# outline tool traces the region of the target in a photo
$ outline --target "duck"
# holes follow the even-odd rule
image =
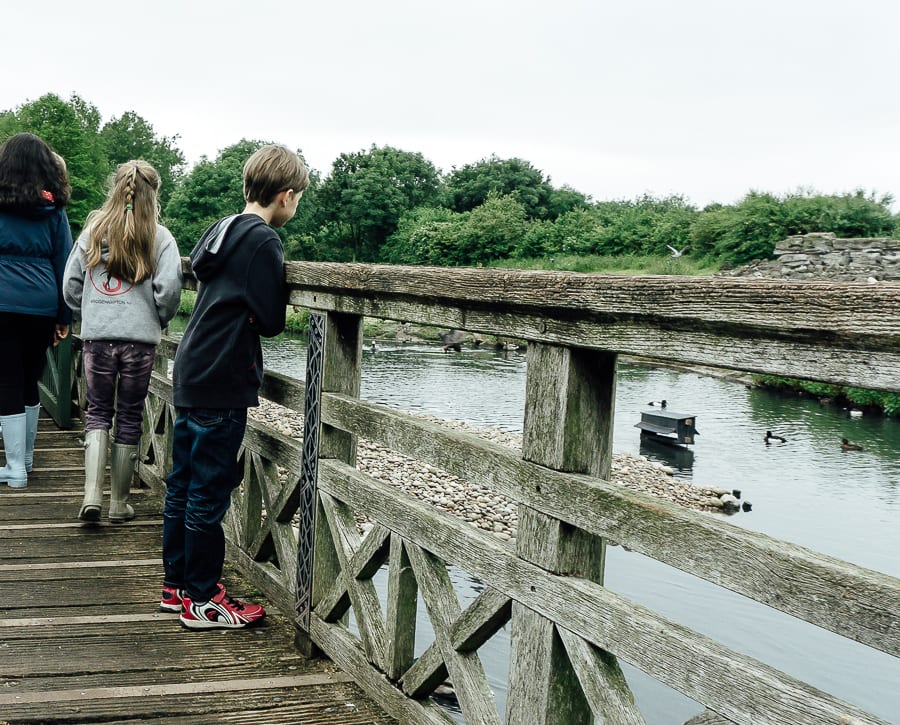
[[[841,449],[844,451],[862,451],[863,447],[858,444],[852,443],[846,438],[841,438]]]
[[[783,436],[774,435],[771,431],[772,430],[767,430],[763,441],[767,444],[774,442],[779,442],[783,443],[787,441]]]
[[[663,399],[659,401],[652,401],[648,402],[649,407],[650,406],[657,406],[662,408],[666,408],[667,406],[667,400]]]
[[[442,348],[443,352],[451,352],[449,351],[462,352],[461,343],[467,334],[464,331],[451,329],[450,331],[443,333],[439,333],[439,337],[443,343]]]

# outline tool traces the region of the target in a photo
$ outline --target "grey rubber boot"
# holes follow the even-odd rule
[[[107,459],[108,430],[90,430],[85,433],[85,469],[84,500],[79,515],[80,520],[97,523],[100,519],[102,499],[103,495],[102,491]]]
[[[38,420],[40,412],[40,404],[33,406],[25,406],[26,423],[25,458],[25,467],[27,472],[30,473],[33,467],[33,456],[38,425]]]
[[[0,482],[6,482],[10,488],[25,488],[27,484],[27,474],[25,466],[26,415],[24,412],[14,415],[0,416],[0,422],[2,429],[6,465],[0,469]]]
[[[110,470],[110,484],[111,496],[109,512],[109,522],[120,523],[134,518],[134,509],[127,503],[137,458],[137,445],[128,445],[116,443],[112,443]]]

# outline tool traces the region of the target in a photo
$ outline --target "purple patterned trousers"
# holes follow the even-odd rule
[[[138,444],[141,435],[144,402],[147,394],[155,355],[155,345],[126,341],[84,341],[83,358],[88,406],[84,430],[110,430],[115,416],[115,442],[127,445]]]

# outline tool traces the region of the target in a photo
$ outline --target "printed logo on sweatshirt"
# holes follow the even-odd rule
[[[134,283],[123,283],[123,281],[112,275],[105,269],[94,278],[95,269],[91,268],[89,272],[91,283],[95,290],[101,294],[106,296],[113,297],[124,295],[134,287]]]

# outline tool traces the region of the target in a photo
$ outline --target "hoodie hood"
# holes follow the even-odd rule
[[[191,253],[190,257],[192,269],[198,280],[203,281],[213,275],[221,265],[223,257],[219,255],[226,236],[233,223],[238,215],[233,215],[219,220],[205,231]]]
[[[247,233],[249,229],[258,225],[265,225],[263,219],[254,214],[239,214],[226,217],[216,222],[205,231],[190,254],[191,265],[194,273],[199,281],[206,281],[218,273],[228,255],[228,248]]]

